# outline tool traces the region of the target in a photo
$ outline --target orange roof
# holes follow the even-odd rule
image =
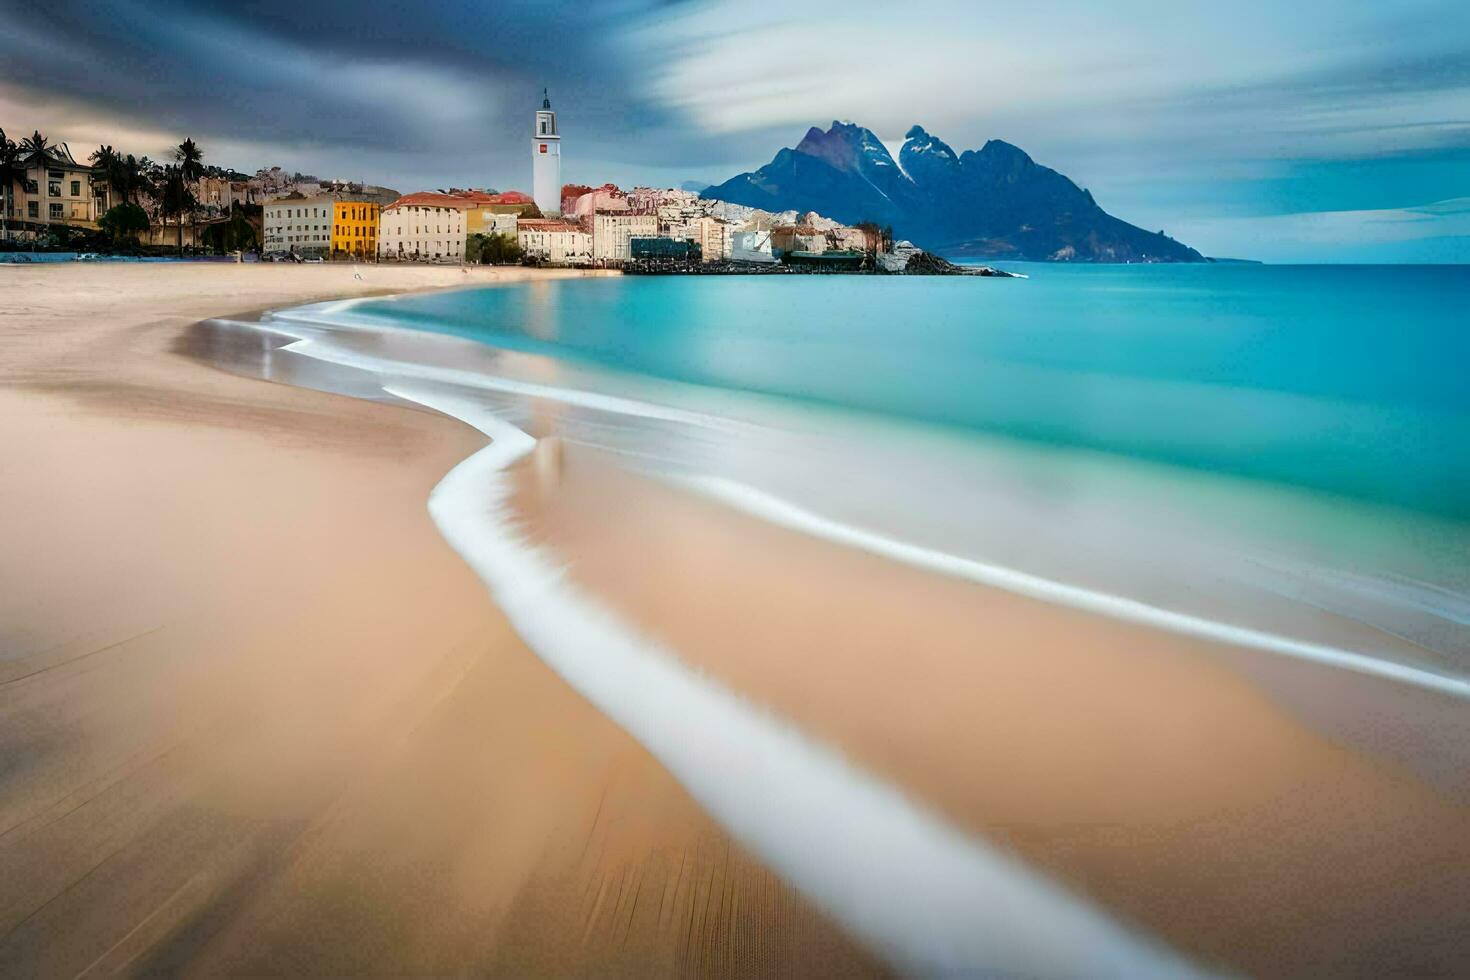
[[[468,209],[473,203],[463,197],[432,192],[417,192],[400,197],[391,204],[387,206],[386,210],[410,206],[431,207],[450,207],[460,209]]]
[[[508,191],[489,196],[491,199],[489,203],[508,204],[526,204],[533,203],[532,197],[521,192],[515,191]]]

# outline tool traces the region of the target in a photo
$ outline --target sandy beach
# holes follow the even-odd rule
[[[333,297],[480,283],[526,274],[518,270],[190,265],[0,268],[0,541],[0,974],[18,976],[166,973],[434,973],[656,975],[858,975],[883,969],[799,895],[731,842],[647,753],[560,682],[515,637],[478,582],[440,538],[424,510],[429,490],[484,439],[453,419],[229,375],[174,353],[181,331],[201,318]]]
[[[749,842],[761,835],[669,774],[678,768],[585,700],[569,667],[528,646],[425,507],[447,473],[488,445],[483,433],[443,414],[276,384],[209,366],[197,320],[333,297],[458,286],[545,274],[515,270],[187,265],[0,269],[0,541],[0,975],[207,973],[484,973],[496,975],[874,975],[901,964],[847,906],[825,906]],[[524,426],[537,451],[505,474],[517,542],[555,558],[559,585],[597,599],[599,611],[669,653],[695,682],[731,694],[752,716],[825,751],[965,844],[987,848],[1132,935],[1207,973],[1283,976],[1453,975],[1470,957],[1470,720],[1459,697],[1330,666],[1163,631],[913,567],[762,521],[620,465],[614,455],[560,438],[562,405],[531,395]],[[837,831],[865,817],[834,806],[801,817]],[[244,349],[216,358],[249,375],[276,370]],[[982,933],[997,909],[951,910]],[[870,885],[841,869],[834,880],[858,896]]]

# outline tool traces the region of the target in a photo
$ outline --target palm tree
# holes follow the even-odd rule
[[[102,145],[90,155],[90,161],[94,166],[97,176],[101,177],[109,189],[109,206],[111,206],[113,195],[121,191],[122,186],[121,173],[121,160],[119,156],[110,145]]]
[[[24,179],[25,165],[33,161],[36,156],[40,154],[43,171],[49,158],[50,141],[38,131],[33,131],[32,136],[23,139],[18,146],[19,152],[20,176]]]
[[[33,131],[33,135],[22,140],[21,147],[28,159],[37,154],[42,155],[44,164],[50,144],[49,140],[38,131]]]
[[[186,196],[190,202],[187,210],[192,210],[193,198],[188,185],[195,183],[203,176],[203,153],[191,138],[187,138],[173,151],[177,166],[174,170],[178,180],[182,185],[182,195],[176,199],[181,203]],[[179,215],[178,241],[179,255],[183,255],[183,211]]]
[[[165,166],[161,188],[160,212],[166,217],[170,215],[175,216],[179,222],[179,251],[182,256],[182,223],[184,215],[192,211],[195,206],[195,200],[188,183],[184,178],[182,168],[177,166]]]
[[[0,191],[3,191],[3,201],[0,201],[0,240],[8,240],[8,217],[13,205],[14,182],[23,171],[20,166],[20,146],[8,138],[3,129],[0,129]]]

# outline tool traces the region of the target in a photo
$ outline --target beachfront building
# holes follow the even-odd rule
[[[558,219],[520,219],[517,224],[517,239],[526,258],[550,265],[587,265],[592,262],[593,248],[593,236],[577,223]]]
[[[307,196],[294,194],[287,197],[265,203],[263,207],[263,224],[262,249],[265,254],[294,254],[305,257],[324,257],[330,253],[332,244],[332,222],[335,202],[330,195]]]
[[[4,213],[7,238],[21,240],[36,240],[58,228],[97,229],[97,220],[110,206],[110,193],[107,183],[90,165],[78,163],[65,143],[59,143],[21,158],[18,175],[8,187],[0,188],[0,207]]]
[[[593,258],[597,262],[622,262],[631,259],[630,239],[635,238],[650,238],[659,236],[658,218],[656,214],[600,213],[592,217]]]
[[[268,201],[263,205],[262,228],[263,250],[266,254],[294,254],[306,257],[346,257],[369,258],[376,254],[379,205],[365,194],[340,192],[321,193],[309,196],[294,192],[285,197]]]
[[[535,127],[532,144],[533,166],[533,199],[544,216],[560,215],[561,211],[561,148],[555,113],[552,109],[548,94],[544,92],[543,106],[535,114]]]
[[[381,210],[378,240],[379,258],[397,261],[460,262],[464,260],[467,235],[466,214],[474,204],[464,197],[434,192],[421,192],[405,195]]]
[[[377,241],[380,219],[380,205],[373,201],[365,199],[334,200],[331,229],[331,252],[333,256],[351,257],[359,259],[372,258],[377,255]]]

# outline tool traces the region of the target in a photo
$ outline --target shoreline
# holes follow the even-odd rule
[[[1406,892],[1426,907],[1399,924],[1398,948],[1420,947],[1467,894],[1464,880],[1439,874],[1430,899],[1416,876],[1465,849],[1470,828],[1455,779],[1439,788],[1372,751],[1334,743],[1345,721],[1314,716],[1356,705],[1374,715],[1390,705],[1445,730],[1444,758],[1464,757],[1464,725],[1437,692],[1265,653],[1214,648],[1210,637],[1189,638],[963,582],[943,584],[926,571],[901,572],[883,558],[867,557],[626,474],[583,446],[560,444],[560,405],[640,416],[651,406],[590,401],[500,381],[486,386],[504,413],[506,392],[551,402],[514,409],[547,449],[514,475],[517,537],[552,548],[570,581],[635,632],[607,634],[607,655],[642,636],[671,643],[669,656],[826,748],[954,822],[979,841],[998,840],[1038,868],[1209,967],[1286,973],[1376,953],[1350,950],[1380,907],[1353,897],[1352,882],[1372,866],[1382,889]],[[955,658],[965,637],[1000,632],[1009,644],[1062,671],[1087,675],[1106,699],[1089,707],[1086,693],[1057,691],[1046,676],[996,650],[1009,688],[1004,715],[1014,732],[980,717],[998,707],[977,678],[974,704],[934,689],[915,703],[951,702],[942,731],[882,688],[873,691],[827,674],[851,668],[846,656],[918,615],[895,605],[895,594],[927,610],[939,595],[956,597],[949,609],[925,622],[953,622],[968,604],[997,609],[992,626],[980,619],[963,628],[912,625],[912,636],[930,634],[927,670],[892,663],[864,670],[912,693],[968,668]],[[820,885],[821,867],[800,869],[823,849],[808,846],[794,866],[781,840],[753,832],[760,815],[742,814],[706,785],[695,794],[760,853],[840,909],[843,896]],[[393,362],[336,350],[314,353],[315,339],[293,349],[356,373],[367,370],[395,393],[434,405],[436,380],[475,387],[465,371],[400,367],[412,387],[397,387]],[[672,742],[659,733],[673,718],[652,704],[627,715],[637,698],[598,702],[695,788],[704,777],[679,756],[699,728],[684,726]],[[856,634],[831,613],[804,617],[788,609],[795,594],[825,610],[830,602],[812,582],[839,594],[866,593],[858,608],[878,610]],[[1364,807],[1426,850],[1387,849],[1378,828],[1341,813],[1315,812],[1318,800],[1346,795],[1374,801]],[[1090,728],[1064,740],[1036,729],[1016,708],[1061,699]],[[987,746],[1008,744],[1019,740],[1048,761],[1019,785]],[[773,575],[769,556],[824,555],[786,591],[760,584]],[[1170,710],[1170,745],[1154,746],[1146,720],[1155,705],[1176,700],[1201,712]],[[1125,806],[1102,821],[1109,833],[1057,828],[1070,812]],[[1098,773],[1083,774],[1066,753],[1081,750],[1130,789],[1115,803]],[[1333,904],[1338,926],[1301,934],[1292,920],[1322,902]],[[737,606],[763,613],[739,632],[755,647],[720,640],[721,625]],[[789,663],[832,642],[845,658],[793,677]],[[771,617],[787,632],[807,618],[827,625],[794,644],[779,632],[753,640]],[[495,545],[459,549],[493,584]],[[707,592],[725,599],[688,609],[687,583],[724,578]],[[605,690],[594,665],[561,669],[583,691]],[[1218,816],[1240,805],[1263,822],[1246,833]],[[1196,900],[1188,909],[1150,893],[1163,882]],[[1061,796],[1048,782],[1086,784],[1096,799]],[[1198,759],[1231,759],[1228,778],[1215,779]],[[564,662],[560,640],[542,633],[542,657]],[[1144,845],[1157,850],[1143,875],[1128,855]],[[1002,782],[994,801],[973,777],[981,771]],[[1421,957],[1452,963],[1457,948],[1442,944]],[[1129,972],[1147,971],[1143,945],[1134,945]],[[929,951],[964,947],[958,928]],[[1325,855],[1344,848],[1358,863],[1342,867]],[[1163,765],[1160,788],[1137,779]],[[1158,825],[1149,802],[1182,826]],[[1087,652],[1106,655],[1110,673],[1087,661]],[[885,593],[865,581],[908,580]],[[936,966],[898,949],[898,963]],[[842,914],[853,928],[872,935],[851,909]],[[999,959],[984,965],[1018,970],[1024,961]],[[1135,645],[1148,651],[1140,662],[1122,654]],[[752,650],[784,649],[784,663]],[[1231,865],[1242,853],[1254,879]],[[1290,899],[1278,908],[1261,899],[1271,894]],[[896,651],[907,641],[902,632],[888,636]],[[846,819],[859,828],[864,818],[849,808]],[[958,752],[970,771],[944,760]],[[773,801],[768,786],[747,795]],[[1024,927],[1006,937],[1025,946]],[[1069,956],[1060,946],[1035,957]],[[800,819],[791,819],[784,834],[799,833]],[[857,719],[885,719],[874,731]],[[543,609],[541,622],[566,618]],[[1231,740],[1254,745],[1252,757]],[[636,574],[626,556],[641,556]]]
[[[108,885],[85,873],[32,911],[0,902],[0,965],[29,972],[121,967],[343,972],[348,970],[860,973],[884,969],[713,824],[665,765],[748,846],[901,966],[1025,969],[1028,959],[1070,973],[1108,949],[1117,973],[1180,973],[1188,964],[1155,956],[1165,943],[1198,967],[1264,974],[1361,970],[1410,950],[1427,966],[1457,962],[1470,890],[1457,862],[1470,862],[1466,804],[1384,757],[1329,736],[1312,710],[1399,712],[1442,730],[1453,759],[1459,713],[1437,715],[1428,691],[1393,705],[1376,681],[1348,681],[1328,667],[1236,652],[915,568],[782,527],[637,474],[558,436],[570,411],[616,416],[638,406],[590,393],[576,406],[546,400],[550,387],[512,386],[475,410],[504,410],[536,449],[495,488],[470,476],[446,518],[445,486],[498,445],[428,411],[401,412],[304,388],[301,342],[202,352],[281,384],[269,388],[165,354],[182,334],[166,320],[80,329],[89,343],[20,332],[21,368],[0,375],[6,422],[36,447],[102,445],[132,471],[102,478],[112,510],[72,533],[34,527],[19,559],[57,565],[34,619],[87,597],[95,531],[138,536],[112,543],[113,584],[135,550],[144,569],[191,568],[142,596],[144,609],[185,607],[194,632],[113,617],[118,644],[65,643],[2,675],[22,685],[20,724],[0,725],[0,744],[25,747],[33,803],[0,839],[0,873],[19,873],[34,901],[120,833],[42,807],[56,742],[91,741],[90,753],[135,749],[88,801],[136,822]],[[535,575],[488,573],[493,589],[525,590],[499,610],[429,524],[424,503],[476,570],[489,554],[445,525],[474,526],[485,500],[497,500],[523,543],[555,556],[558,587],[574,589],[733,706],[679,717],[637,688],[661,668],[635,666],[611,689],[598,647],[616,634],[595,629],[554,650],[536,624],[556,622]],[[941,823],[866,848],[895,862],[848,868],[841,851],[887,810],[874,802],[825,813],[840,791],[778,815],[844,768]],[[489,399],[436,370],[330,358],[313,382],[348,393]],[[964,846],[996,849],[1011,872],[992,893],[966,891],[986,876],[914,880],[920,851],[951,831]],[[1046,904],[988,940],[975,909],[1036,885]],[[108,697],[156,699],[172,685],[169,733],[148,732],[154,712],[97,722]],[[61,466],[26,469],[31,511],[66,504]],[[907,923],[864,891],[898,902],[911,884],[933,912]],[[282,722],[260,748],[217,736],[259,728],[262,716]],[[167,664],[137,678],[111,660],[119,649]],[[768,743],[739,713],[752,712],[796,739]],[[235,837],[249,819],[248,846],[225,847],[213,826],[227,813]],[[48,948],[64,918],[86,922],[80,942]],[[722,803],[720,773],[735,767],[748,792]],[[163,501],[143,461],[172,459]],[[1053,933],[1072,907],[1103,926]],[[392,641],[376,640],[361,611],[391,618]],[[79,710],[49,725],[39,710],[48,701]],[[173,861],[147,866],[169,840],[184,841]],[[222,571],[198,556],[227,556],[247,569]],[[14,782],[0,781],[0,804],[14,804]],[[76,411],[55,412],[55,394],[70,395]],[[637,743],[572,688],[638,735]],[[160,524],[172,537],[142,550]],[[222,524],[249,526],[217,542]]]
[[[885,969],[715,827],[660,765],[530,655],[430,521],[424,503],[441,475],[485,443],[475,431],[436,415],[233,376],[171,353],[180,330],[221,310],[286,306],[383,285],[304,274],[233,276],[151,265],[17,272],[0,323],[0,428],[16,455],[0,491],[6,542],[0,642],[0,861],[0,972],[28,975],[93,972],[604,972],[621,975],[883,973]],[[429,288],[459,281],[457,268],[392,278],[390,287]]]

